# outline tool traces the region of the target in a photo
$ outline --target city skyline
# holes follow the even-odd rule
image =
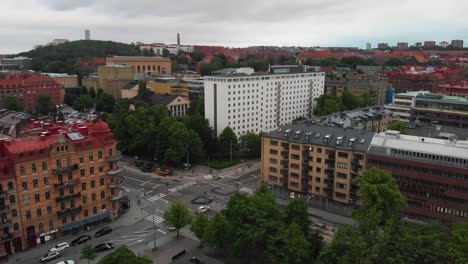
[[[321,1],[305,2],[297,0],[286,3],[278,0],[265,5],[260,1],[222,3],[210,0],[193,3],[189,1],[174,3],[147,2],[143,0],[133,2],[98,0],[88,0],[76,2],[68,2],[53,0],[20,0],[13,2],[9,0],[0,4],[5,15],[0,18],[2,25],[0,32],[3,41],[0,54],[8,54],[31,50],[36,45],[43,45],[56,38],[63,38],[73,40],[84,39],[84,30],[89,28],[93,33],[93,39],[118,41],[127,43],[136,42],[155,42],[176,43],[177,31],[181,36],[181,44],[218,45],[233,47],[244,47],[254,45],[297,46],[352,46],[364,48],[368,41],[375,48],[379,42],[386,42],[392,46],[399,42],[407,42],[412,44],[429,40],[450,42],[453,38],[468,41],[468,34],[464,25],[468,25],[468,18],[462,15],[468,4],[450,1],[441,6],[425,1],[378,3],[366,0],[340,1]],[[424,14],[438,14],[429,16]]]

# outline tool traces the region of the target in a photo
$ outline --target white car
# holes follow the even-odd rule
[[[56,264],[74,264],[76,263],[72,260],[67,260],[65,261],[61,261]]]
[[[67,242],[63,242],[58,244],[54,247],[49,250],[51,252],[60,252],[66,249],[67,248],[71,247],[70,246]]]
[[[47,253],[42,259],[41,257],[41,262],[47,262],[60,257],[60,253],[58,252],[51,252]]]
[[[209,206],[201,206],[197,208],[197,212],[204,213],[208,211],[209,210]]]

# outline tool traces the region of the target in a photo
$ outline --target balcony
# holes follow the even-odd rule
[[[107,172],[108,175],[112,176],[120,173],[123,172],[124,168],[119,166],[119,167],[116,168]]]
[[[11,225],[11,219],[8,219],[2,218],[0,222],[0,228],[2,228],[7,227]]]
[[[6,233],[0,236],[0,241],[7,241],[12,239],[13,237],[13,235],[9,233]]]
[[[81,206],[73,208],[68,208],[63,210],[57,211],[57,216],[59,217],[66,216],[70,216],[78,213],[81,212],[82,208]]]
[[[121,189],[118,193],[110,196],[109,199],[113,201],[121,199],[123,196],[124,198],[124,193]]]
[[[111,183],[109,186],[109,188],[118,188],[119,186],[119,184],[117,183]]]
[[[81,193],[79,192],[77,193],[76,193],[60,197],[58,197],[56,198],[56,202],[60,202],[69,200],[77,198],[81,196]]]
[[[7,191],[6,190],[2,190],[1,192],[0,190],[0,198],[3,198],[7,196]]]
[[[119,154],[118,155],[110,156],[107,157],[107,161],[110,162],[115,162],[121,160],[123,156]]]
[[[52,170],[54,174],[56,174],[60,175],[65,173],[72,172],[74,170],[78,169],[78,164],[72,164],[74,165],[64,166],[66,167],[57,168]]]
[[[9,206],[7,205],[0,205],[0,213],[8,212],[9,208]]]
[[[61,189],[69,187],[74,186],[80,183],[80,180],[79,179],[75,179],[70,181],[65,182],[57,183],[59,184],[54,184],[54,187],[57,188]]]

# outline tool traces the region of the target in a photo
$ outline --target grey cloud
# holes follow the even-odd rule
[[[99,0],[42,0],[43,3],[47,6],[54,10],[64,11],[67,10],[73,10],[79,8],[89,7],[93,5],[94,3],[98,1]]]

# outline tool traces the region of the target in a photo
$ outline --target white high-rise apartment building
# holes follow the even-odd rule
[[[204,85],[205,101],[205,116],[218,135],[229,125],[237,135],[242,135],[248,132],[269,132],[276,129],[280,126],[291,123],[295,119],[299,117],[311,118],[316,99],[324,93],[325,74],[321,72],[305,72],[305,67],[296,65],[292,66],[273,66],[270,73],[254,73],[252,68],[228,69],[219,71],[220,75],[206,76]]]

